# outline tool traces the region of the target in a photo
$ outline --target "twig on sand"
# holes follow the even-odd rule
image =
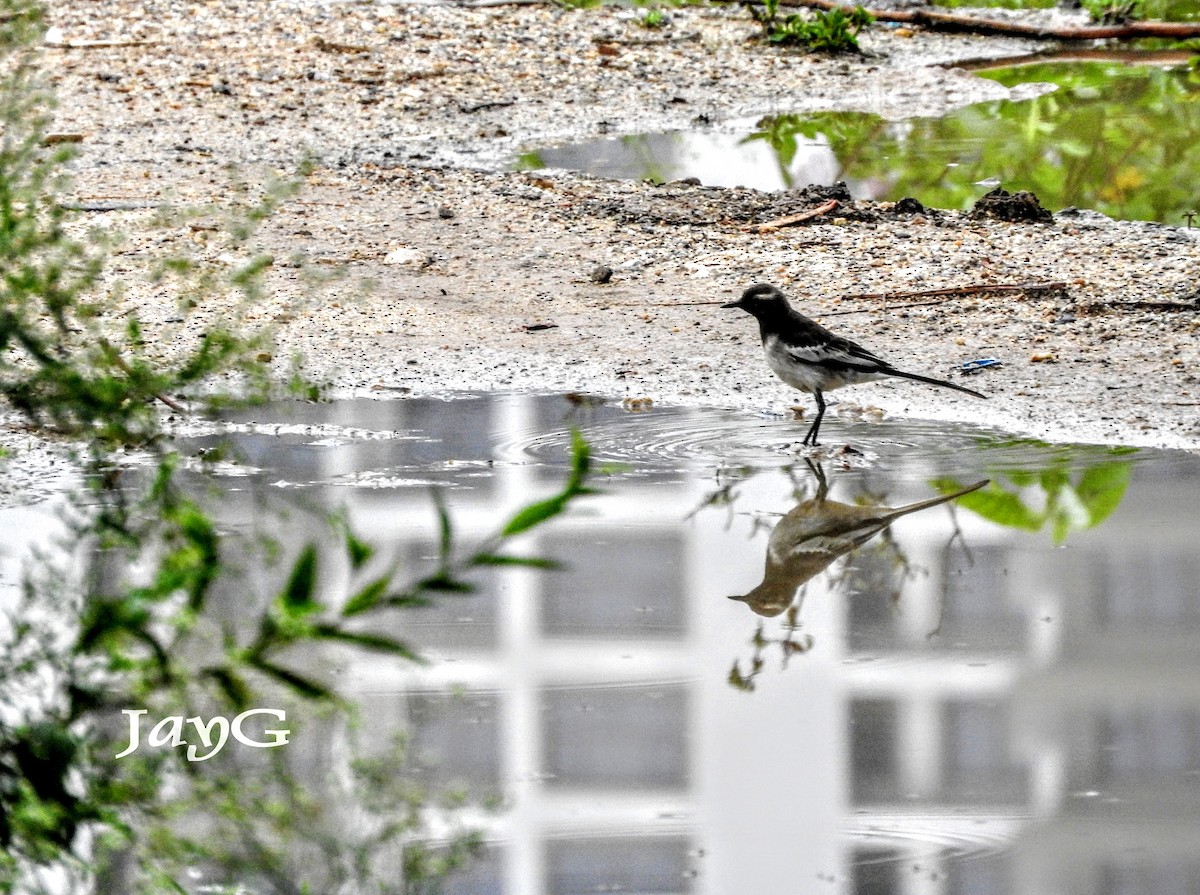
[[[1115,310],[1143,310],[1173,312],[1200,312],[1200,302],[1193,303],[1166,301],[1128,301],[1115,300],[1094,302],[1080,306],[1079,311],[1085,315],[1097,308],[1111,308]]]
[[[839,200],[831,199],[818,207],[799,213],[779,218],[752,226],[747,228],[761,233],[768,232],[784,227],[791,226],[817,217],[827,213],[839,207]]]
[[[839,300],[853,299],[858,300],[893,300],[914,297],[926,297],[930,300],[894,305],[882,305],[885,310],[937,305],[952,297],[1000,292],[1025,292],[1058,291],[1066,289],[1067,282],[1045,282],[1020,284],[971,284],[962,286],[912,291],[898,291],[879,293],[864,293],[840,296]],[[720,300],[629,303],[629,306],[677,307],[725,304],[726,300]],[[879,310],[880,305],[856,309],[826,312],[818,315],[824,317],[864,313]],[[1156,303],[1153,307],[1166,307]],[[626,306],[624,302],[616,306]]]
[[[347,54],[366,54],[371,53],[373,48],[365,45],[347,44],[328,40],[318,35],[312,39],[312,44],[319,50],[323,52]]]
[[[878,300],[891,301],[907,298],[925,297],[934,299],[897,305],[884,305],[885,309],[898,309],[911,307],[930,306],[942,303],[947,298],[969,295],[975,295],[999,292],[1027,292],[1060,291],[1067,288],[1066,282],[1043,282],[1041,283],[1009,284],[971,284],[962,286],[912,291],[897,291],[877,293],[863,293],[840,296],[840,300]],[[869,312],[878,309],[877,306],[858,309],[827,312],[820,316],[838,316]]]
[[[116,348],[109,343],[107,339],[101,339],[101,346],[115,365],[129,376],[134,372],[127,362],[120,355]],[[155,393],[154,397],[172,410],[187,416],[188,410],[173,399],[162,393]]]
[[[101,40],[64,41],[47,41],[45,45],[51,49],[74,50],[105,49],[133,47],[154,46],[158,42],[135,39],[103,39]]]

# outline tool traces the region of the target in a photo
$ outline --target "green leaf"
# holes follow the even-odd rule
[[[1069,485],[1069,475],[1064,465],[1057,464],[1042,471],[1039,477],[1039,481],[1048,498],[1052,499],[1053,495]]]
[[[220,666],[203,670],[202,674],[214,679],[231,704],[240,711],[248,707],[251,699],[251,692],[249,687],[243,679],[226,666]]]
[[[479,553],[472,557],[471,561],[473,565],[496,566],[513,566],[534,568],[550,570],[559,570],[563,568],[561,563],[553,559],[541,557],[527,557],[490,553]]]
[[[501,537],[510,537],[528,530],[561,513],[566,505],[566,498],[562,494],[528,505],[517,512],[501,530]]]
[[[383,605],[388,607],[397,608],[421,608],[431,606],[433,601],[410,591],[408,592],[396,593],[388,596]]]
[[[345,534],[346,549],[353,569],[358,570],[374,555],[375,551],[373,547],[357,538],[347,527]]]
[[[232,273],[231,280],[235,285],[246,286],[259,277],[263,271],[274,263],[274,256],[267,254],[262,254],[257,256]]]
[[[385,597],[393,576],[389,574],[371,581],[361,589],[347,602],[342,611],[342,616],[351,616],[376,607]]]
[[[1027,487],[1033,485],[1038,482],[1038,476],[1035,472],[1026,470],[1017,470],[1007,470],[1002,474],[1018,487]]]
[[[472,584],[455,578],[447,572],[439,572],[425,578],[418,582],[416,586],[416,590],[427,590],[445,592],[462,593],[473,592],[475,588]],[[388,605],[397,605],[390,601]]]
[[[439,542],[439,558],[442,568],[447,568],[451,560],[453,549],[453,534],[452,523],[440,489],[434,489],[432,493],[438,520]]]
[[[1089,524],[1089,514],[1076,492],[1068,483],[1049,495],[1050,499],[1046,514],[1051,521],[1051,536],[1055,544],[1062,544],[1071,531],[1085,529]]]
[[[590,446],[582,436],[578,429],[572,429],[572,476],[568,483],[568,490],[573,491],[581,487],[589,471],[591,462],[590,451]]]
[[[1108,463],[1086,469],[1075,489],[1080,501],[1087,510],[1089,518],[1089,527],[1094,527],[1111,515],[1122,501],[1132,475],[1133,463],[1128,462]]]
[[[334,693],[324,686],[311,680],[259,657],[251,657],[250,664],[257,670],[273,678],[306,698],[320,700],[332,700],[336,698]]]
[[[347,643],[364,648],[399,656],[411,661],[424,664],[426,660],[419,656],[413,649],[403,642],[385,636],[348,631],[332,625],[317,625],[314,630],[318,637]]]
[[[320,606],[314,600],[317,566],[317,553],[314,545],[309,544],[303,550],[293,566],[289,579],[279,599],[282,606],[289,614],[301,614],[319,610]]]
[[[1033,511],[1024,505],[1017,494],[1009,492],[993,481],[989,486],[963,496],[956,501],[958,505],[1002,526],[1034,531],[1040,530],[1045,521],[1044,515]],[[939,489],[956,490],[964,486],[952,480],[938,480],[936,485]]]
[[[583,486],[591,466],[590,447],[577,429],[572,429],[571,472],[566,484],[561,492],[547,499],[533,503],[519,510],[508,522],[501,531],[501,537],[510,537],[528,530],[561,513],[572,498],[596,492]]]

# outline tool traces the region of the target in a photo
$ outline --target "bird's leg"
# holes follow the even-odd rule
[[[817,404],[818,410],[816,417],[802,443],[814,447],[818,445],[817,438],[819,428],[825,412],[826,406],[822,393],[818,390],[813,393]]]
[[[817,489],[814,500],[821,502],[826,500],[829,487],[827,479],[822,466],[806,457],[804,461],[812,473],[817,483]]]

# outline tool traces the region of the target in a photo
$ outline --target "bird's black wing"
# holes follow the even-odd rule
[[[789,341],[785,346],[787,353],[799,362],[827,368],[837,372],[852,371],[864,373],[873,373],[891,370],[890,365],[861,346],[849,340],[835,336],[825,331],[825,338],[820,338],[806,333]]]

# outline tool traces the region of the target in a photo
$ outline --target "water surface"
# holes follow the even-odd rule
[[[560,895],[601,891],[717,893],[1182,893],[1200,890],[1200,538],[1194,525],[1200,461],[1191,454],[1043,444],[939,423],[827,421],[828,457],[806,457],[793,448],[805,427],[794,420],[717,411],[579,406],[559,396],[504,395],[286,406],[242,414],[232,441],[241,465],[224,467],[220,505],[226,524],[242,531],[268,524],[290,552],[329,531],[306,507],[346,506],[356,528],[417,570],[436,556],[430,484],[442,486],[460,539],[481,539],[512,508],[555,490],[565,475],[571,426],[592,443],[600,491],[530,537],[526,549],[564,560],[564,571],[495,570],[480,578],[480,590],[398,614],[395,624],[430,661],[424,668],[361,656],[338,669],[338,684],[364,708],[372,737],[407,730],[418,769],[431,782],[499,796],[503,809],[479,820],[489,840],[485,857],[447,880],[446,891]],[[966,499],[906,515],[850,553],[804,544],[805,519],[908,504],[984,479],[993,483]],[[338,772],[338,736],[324,735],[294,743],[324,775]],[[251,572],[230,589],[244,597],[268,586]],[[215,436],[186,445],[188,452],[216,444]],[[287,505],[286,520],[265,511]]]
[[[517,158],[520,169],[563,168],[612,177],[668,181],[694,176],[706,185],[776,190],[846,181],[854,197],[893,201],[909,196],[936,208],[966,208],[991,189],[1032,190],[1052,212],[1071,206],[1096,210],[1115,218],[1159,221],[1179,226],[1200,204],[1200,149],[1194,137],[1200,130],[1200,76],[1187,64],[1137,65],[1117,60],[1050,62],[979,71],[1011,88],[1023,84],[1021,99],[973,104],[938,118],[886,119],[864,111],[772,115],[735,126],[732,133],[685,131],[604,138],[532,150]]]

